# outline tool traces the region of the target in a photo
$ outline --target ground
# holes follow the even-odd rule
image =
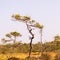
[[[24,59],[28,56],[28,53],[11,53],[9,54],[0,54],[0,60],[7,60],[7,58],[11,57],[15,57],[19,58],[21,59],[19,60]],[[51,60],[54,60],[54,56],[55,57],[57,53],[53,52],[47,52],[47,55],[48,53],[51,57]],[[33,53],[32,51],[31,57],[38,57],[39,55],[39,53],[37,52]],[[46,53],[45,51],[44,53]]]

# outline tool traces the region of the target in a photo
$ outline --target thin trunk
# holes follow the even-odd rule
[[[30,45],[29,57],[30,58],[32,50],[32,41],[34,38],[34,33],[33,35],[32,30],[29,31],[32,36],[31,38]]]
[[[28,30],[32,37],[29,39],[31,39],[30,44],[29,56],[28,55],[29,59],[31,57],[32,47],[32,41],[34,38],[34,34],[32,32],[32,28],[31,30],[29,26],[26,21],[26,25]]]
[[[15,48],[16,47],[15,42],[16,44],[16,36],[14,36],[13,47],[13,53]]]
[[[40,30],[41,34],[41,38],[40,36],[41,40],[40,39],[41,42],[41,54],[42,56],[43,52],[42,46],[43,48],[42,39],[42,29]]]
[[[13,38],[15,38],[14,41],[14,45],[16,42],[16,36]]]

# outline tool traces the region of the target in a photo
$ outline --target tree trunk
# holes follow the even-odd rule
[[[43,50],[42,47],[43,49],[42,40],[42,28],[40,31],[41,35],[40,39],[41,38],[40,42],[41,40],[41,56],[43,54]]]
[[[16,36],[13,38],[15,38],[14,41],[14,45],[16,42]]]
[[[29,59],[32,51],[32,39],[31,37],[30,46],[29,57]]]
[[[33,29],[29,30],[30,34],[32,35],[30,43],[30,46],[29,57],[30,58],[32,50],[32,41],[34,38],[34,33],[33,35],[32,30]]]
[[[15,42],[16,44],[16,36],[14,36],[13,47],[13,53],[15,48],[16,47]]]
[[[31,41],[30,42],[30,47],[28,59],[29,58],[31,57],[32,47],[32,41],[34,38],[34,33],[33,35],[32,30],[27,23],[26,21],[26,25],[28,30],[32,37],[30,37]]]

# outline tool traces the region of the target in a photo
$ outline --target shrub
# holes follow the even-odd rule
[[[58,54],[55,56],[55,60],[60,60],[60,54]]]
[[[41,60],[50,60],[50,55],[46,54],[42,54],[39,58]]]

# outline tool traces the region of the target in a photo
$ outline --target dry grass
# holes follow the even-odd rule
[[[7,58],[12,57],[20,58],[21,59],[19,60],[24,59],[28,56],[28,53],[13,53],[9,54],[0,54],[0,60],[7,60]],[[56,53],[54,52],[43,52],[49,54],[51,56],[51,60],[54,60],[54,58],[56,55]],[[31,57],[38,57],[39,55],[39,53],[37,52],[33,53],[32,51]]]

